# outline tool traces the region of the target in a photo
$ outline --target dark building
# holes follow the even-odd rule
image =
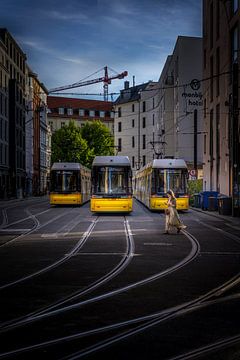
[[[26,56],[8,31],[1,28],[0,31],[1,54],[0,63],[0,92],[1,96],[0,103],[0,148],[1,152],[0,157],[0,178],[2,190],[0,194],[2,198],[7,196],[20,197],[23,195],[25,188],[25,180],[26,176],[25,167],[25,76]]]
[[[240,134],[239,109],[239,66],[240,54],[239,50],[240,38],[240,9],[238,0],[203,0],[203,79],[204,111],[204,190],[212,190],[217,191],[232,200],[231,211],[232,215],[236,216],[240,216]]]

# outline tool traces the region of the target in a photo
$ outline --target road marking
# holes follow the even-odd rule
[[[214,252],[200,252],[200,254],[204,254],[205,256],[205,254],[210,255],[239,255],[240,253],[240,252],[216,252],[212,251]]]
[[[24,232],[32,230],[30,229],[0,229],[0,232],[9,232],[7,233],[16,232]]]
[[[155,245],[162,246],[172,246],[173,244],[158,242],[156,243],[144,243],[144,245],[148,245],[155,246]]]

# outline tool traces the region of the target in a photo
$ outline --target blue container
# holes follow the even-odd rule
[[[197,194],[194,194],[194,207],[199,208],[201,207],[201,200],[200,202],[201,198],[199,193],[195,193]]]
[[[202,191],[204,192],[200,192],[200,202],[202,210],[208,210],[209,208],[209,197],[213,197],[215,198],[214,205],[214,209],[217,210],[218,206],[218,197],[219,193],[216,191]],[[212,202],[211,205],[211,210],[213,210],[212,207]]]

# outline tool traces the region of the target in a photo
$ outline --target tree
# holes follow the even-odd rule
[[[91,166],[91,163],[93,155],[93,150],[89,149],[87,141],[83,139],[81,133],[81,129],[74,124],[74,122],[70,122],[68,126],[66,125],[60,129],[55,132],[52,137],[52,163],[60,161],[63,162],[79,162],[83,165],[88,167]]]
[[[94,156],[103,155],[114,155],[114,140],[112,135],[110,131],[101,121],[97,120],[96,120],[92,122],[86,122],[86,123],[81,129],[81,134],[84,140],[86,140],[89,148],[93,151],[92,156],[92,161],[94,157]]]

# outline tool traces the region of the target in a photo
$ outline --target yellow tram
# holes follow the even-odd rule
[[[91,179],[91,170],[83,166],[79,163],[57,162],[52,165],[50,173],[50,204],[53,205],[80,205],[89,200],[90,199]]]
[[[146,205],[151,210],[163,210],[167,208],[167,192],[169,189],[173,190],[177,199],[177,204],[176,206],[178,210],[189,210],[189,200],[187,183],[188,179],[188,172],[186,162],[182,159],[155,159],[136,172],[133,179],[133,190],[135,198]]]
[[[130,161],[127,156],[96,156],[92,165],[92,179],[91,208],[91,212],[123,212],[130,213],[132,210],[133,201],[132,188],[132,173]]]

